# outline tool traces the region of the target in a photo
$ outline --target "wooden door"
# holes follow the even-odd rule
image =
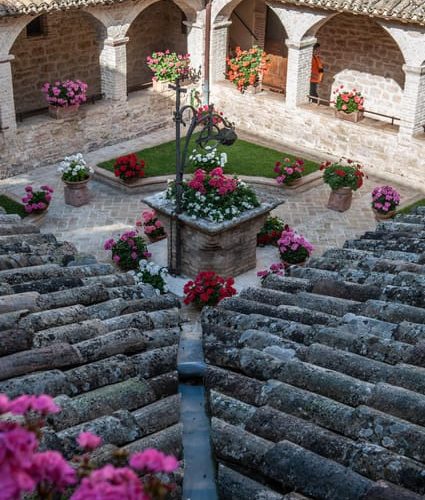
[[[271,62],[268,70],[263,77],[263,85],[268,87],[272,90],[285,93],[287,74],[287,57],[284,57],[284,42],[275,40],[265,40],[265,51],[270,56]]]

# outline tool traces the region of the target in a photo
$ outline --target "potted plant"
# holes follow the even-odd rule
[[[178,54],[168,49],[164,51],[153,52],[152,55],[147,57],[147,66],[153,71],[154,75],[152,79],[154,90],[162,92],[168,90],[168,84],[175,81],[179,77],[182,81],[190,75],[190,54]]]
[[[139,283],[150,284],[154,287],[155,291],[158,295],[168,293],[168,287],[166,281],[168,274],[167,268],[158,265],[146,259],[141,259],[139,262],[139,269],[136,273],[136,278]]]
[[[234,219],[244,212],[260,206],[260,204],[254,192],[247,184],[236,177],[225,176],[221,167],[216,167],[210,172],[200,169],[196,170],[191,180],[187,181],[183,181],[182,186],[183,193],[182,200],[182,207],[186,214],[195,218],[202,218],[214,222],[220,222]],[[166,197],[174,201],[175,199],[175,183],[173,182],[168,186]]]
[[[340,159],[337,163],[332,163],[329,161],[323,162],[320,166],[320,170],[324,171],[323,180],[330,186],[331,191],[327,206],[330,209],[343,212],[350,208],[352,199],[352,192],[360,188],[363,184],[364,173],[362,171],[362,165],[356,163],[349,159],[347,160]]]
[[[195,148],[192,152],[192,155],[188,156],[192,166],[201,168],[208,172],[212,171],[214,168],[219,167],[223,168],[227,162],[227,154],[223,152],[218,154],[217,147],[205,146],[205,153],[201,152],[200,154]]]
[[[375,188],[372,192],[372,209],[375,215],[376,220],[383,220],[393,218],[396,212],[396,208],[400,202],[400,195],[395,189],[390,186],[381,186]]]
[[[112,260],[123,270],[134,270],[138,269],[140,260],[149,258],[151,255],[147,250],[146,244],[144,240],[141,236],[137,235],[136,231],[127,231],[120,236],[116,241],[112,238],[108,240],[104,243],[104,249],[108,251],[110,250],[112,254]]]
[[[269,66],[270,58],[261,48],[255,46],[248,50],[243,50],[239,47],[236,47],[235,52],[235,57],[229,58],[226,59],[228,69],[227,70],[227,76],[229,79],[237,88],[242,93],[246,91],[253,93],[261,92],[261,86],[262,76]]]
[[[49,115],[57,119],[60,119],[76,113],[81,103],[85,102],[87,98],[86,94],[88,86],[86,83],[79,80],[74,81],[70,80],[64,81],[55,81],[54,84],[47,82],[43,85],[42,90],[49,105]]]
[[[283,230],[285,225],[283,220],[276,216],[269,216],[266,220],[265,224],[257,235],[257,246],[263,247],[261,246],[272,245],[277,246],[277,241],[278,241]]]
[[[268,276],[273,274],[279,276],[284,276],[285,272],[285,265],[281,262],[277,262],[279,263],[274,263],[270,265],[269,269],[262,270],[257,272],[257,276],[261,278],[261,283],[264,283],[265,280]]]
[[[145,174],[144,170],[145,164],[144,160],[139,160],[136,155],[133,153],[128,155],[122,156],[117,158],[114,165],[114,175],[119,178],[125,183],[130,183],[134,182],[143,177]]]
[[[284,158],[283,162],[276,162],[274,169],[274,172],[278,174],[276,181],[277,183],[287,187],[296,187],[301,182],[302,178],[302,173],[304,170],[304,161],[301,159],[297,159],[292,161],[288,158]]]
[[[184,302],[186,304],[194,303],[195,306],[201,308],[207,305],[210,306],[215,306],[222,300],[227,297],[231,297],[237,293],[236,289],[233,287],[234,283],[234,279],[230,277],[226,279],[211,271],[202,271],[196,276],[194,280],[189,280],[184,286],[184,291],[185,295]]]
[[[41,186],[39,191],[34,191],[31,185],[25,186],[26,195],[22,198],[22,202],[25,203],[24,209],[28,213],[38,214],[47,211],[52,198],[53,188],[47,185]]]
[[[278,242],[280,257],[285,267],[287,267],[292,264],[303,265],[312,253],[314,249],[313,245],[301,235],[297,234],[293,229],[286,225]]]
[[[335,114],[338,118],[349,121],[357,122],[364,118],[364,98],[359,90],[354,89],[350,91],[343,90],[345,85],[342,85],[334,91],[335,99],[332,103],[335,104]]]
[[[58,170],[62,175],[62,180],[64,183],[64,193],[65,203],[72,206],[78,207],[88,203],[90,199],[90,194],[88,190],[87,185],[90,179],[90,175],[93,173],[93,169],[87,165],[81,153],[79,153],[66,157],[60,164]]]
[[[152,243],[159,241],[167,237],[165,231],[164,227],[162,223],[158,218],[156,213],[153,209],[152,211],[146,210],[142,212],[142,220],[136,221],[136,227],[144,227],[144,233]]]

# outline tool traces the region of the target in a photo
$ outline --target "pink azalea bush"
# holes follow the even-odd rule
[[[47,101],[51,106],[64,107],[83,104],[87,99],[86,94],[88,86],[86,83],[79,80],[74,81],[70,80],[64,81],[55,81],[54,84],[47,82],[42,86],[42,91],[45,95]]]
[[[274,169],[274,172],[278,174],[276,181],[278,184],[289,185],[293,182],[302,177],[302,173],[304,170],[304,161],[301,159],[296,159],[292,161],[288,158],[284,158],[282,162],[276,162]]]
[[[272,274],[280,276],[284,276],[285,268],[284,264],[281,262],[277,262],[279,263],[274,263],[270,265],[269,269],[262,270],[257,272],[257,276],[261,278],[261,282],[263,282],[268,276]]]
[[[195,218],[204,218],[211,221],[218,222],[234,219],[245,211],[259,206],[259,202],[253,190],[242,181],[236,177],[225,176],[221,167],[216,167],[210,172],[200,169],[196,170],[192,178],[188,181],[184,181],[182,185],[183,192],[182,201],[183,208],[187,214]],[[167,191],[167,198],[175,201],[175,184],[171,183]]]
[[[122,270],[136,270],[138,267],[140,259],[148,258],[152,255],[147,250],[146,244],[144,240],[141,236],[137,235],[136,231],[125,231],[116,241],[112,238],[108,239],[104,244],[104,249],[112,252],[112,259]]]
[[[156,212],[153,210],[144,210],[142,214],[141,220],[136,220],[136,228],[140,228],[143,227],[144,233],[149,239],[154,240],[161,238],[165,236],[165,230],[162,223],[158,218]]]
[[[349,114],[358,111],[364,111],[364,98],[359,90],[354,89],[350,91],[343,90],[345,85],[342,85],[333,92],[335,95],[335,100],[331,101],[331,103],[335,104],[335,108],[339,111]]]
[[[151,474],[160,473],[170,473],[176,470],[179,464],[175,457],[166,455],[156,449],[149,449],[133,454],[129,460],[129,466],[117,468],[109,464],[97,470],[93,470],[93,465],[90,460],[90,452],[101,445],[101,438],[89,432],[82,432],[76,440],[85,453],[74,458],[71,464],[59,452],[50,450],[41,452],[38,449],[42,428],[48,415],[59,412],[60,408],[55,404],[52,398],[46,395],[35,396],[31,395],[23,395],[10,401],[5,394],[0,394],[0,415],[22,416],[22,423],[16,420],[10,421],[0,420],[0,500],[20,500],[24,494],[33,493],[36,498],[49,499],[56,498],[58,494],[66,492],[66,497],[72,500],[153,500],[162,499],[173,487],[162,483],[161,479]],[[144,474],[142,483],[139,474]]]
[[[24,209],[28,213],[38,213],[43,211],[47,209],[50,203],[54,191],[52,187],[45,185],[41,186],[39,191],[34,191],[31,185],[25,186],[26,195],[22,198],[22,202],[25,203]]]
[[[372,192],[372,208],[378,212],[383,214],[387,214],[389,212],[394,211],[400,202],[400,195],[395,189],[390,186],[380,186],[375,188]]]
[[[147,57],[147,64],[154,74],[153,80],[160,81],[174,81],[178,78],[183,79],[189,76],[190,70],[190,54],[176,54],[168,49],[164,51],[153,52],[152,55]]]
[[[313,245],[301,235],[297,234],[293,229],[286,225],[284,230],[281,235],[280,239],[277,241],[281,259],[286,265],[291,264],[297,264],[305,261],[310,256],[314,249]]]

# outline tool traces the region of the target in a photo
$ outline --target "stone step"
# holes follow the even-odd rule
[[[131,285],[135,284],[135,280],[133,275],[129,273],[121,273],[119,274],[108,274],[100,276],[100,275],[83,278],[82,281],[84,285],[96,284],[100,284],[108,288],[121,287],[119,286]]]
[[[417,206],[416,208],[415,206],[414,212],[415,214],[420,215],[424,218],[425,214],[425,207],[423,206]],[[425,221],[422,222],[425,224]]]
[[[40,229],[36,225],[32,224],[24,224],[20,223],[12,224],[14,223],[6,224],[2,224],[0,220],[0,236],[17,235],[25,235],[33,233],[40,233]]]
[[[379,222],[377,225],[377,231],[396,232],[394,233],[403,232],[411,232],[415,233],[417,232],[424,231],[424,223],[413,223],[403,222],[398,219],[393,219],[392,221],[384,222]]]
[[[49,328],[80,322],[89,319],[89,314],[88,309],[82,305],[72,305],[70,306],[44,311],[32,313],[27,315],[19,320],[16,324],[18,327],[27,331],[34,332],[45,330]]]
[[[378,240],[383,242],[388,241],[396,241],[400,239],[401,241],[416,240],[425,240],[425,231],[424,226],[417,225],[415,231],[410,230],[404,230],[400,224],[396,232],[388,230],[386,226],[380,229],[378,228],[374,231],[367,231],[360,236],[358,240]]]

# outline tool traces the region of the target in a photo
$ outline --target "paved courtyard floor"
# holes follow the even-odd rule
[[[80,252],[95,255],[99,261],[109,261],[109,253],[103,250],[104,241],[128,229],[134,228],[135,221],[146,207],[141,201],[142,194],[127,194],[94,180],[89,183],[92,196],[91,204],[78,208],[65,205],[63,195],[63,185],[56,165],[33,169],[28,173],[0,181],[0,192],[13,194],[20,197],[24,195],[24,187],[28,184],[38,187],[47,183],[53,186],[55,193],[48,212],[39,222],[42,232],[55,234],[58,239],[67,240],[75,244]],[[272,212],[283,218],[285,222],[302,234],[315,245],[315,255],[319,255],[331,247],[342,246],[345,240],[357,237],[366,231],[374,229],[376,225],[370,206],[370,193],[375,186],[387,184],[382,179],[369,175],[364,187],[354,193],[352,207],[346,212],[340,213],[327,209],[326,205],[329,194],[329,187],[321,182],[314,184],[307,190],[281,190],[282,204]],[[100,149],[84,156],[92,167],[99,162],[127,153],[156,145],[173,139],[175,132],[171,129],[163,129],[143,137]],[[257,250],[257,268],[239,277],[236,282],[239,288],[258,282],[255,271],[262,269],[279,260],[277,248],[267,247]],[[166,266],[166,251],[167,239],[149,246],[155,262]],[[403,205],[424,196],[418,190],[391,183],[401,194]],[[181,295],[183,279],[172,280],[171,289]]]

